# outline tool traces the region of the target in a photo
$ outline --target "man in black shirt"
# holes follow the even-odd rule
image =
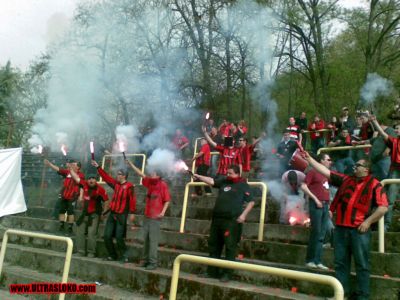
[[[227,170],[227,177],[221,177],[217,179],[196,174],[193,174],[195,178],[219,189],[219,193],[213,211],[209,241],[208,239],[210,257],[220,259],[225,244],[225,259],[234,261],[237,253],[238,243],[240,240],[242,229],[242,225],[245,221],[248,214],[254,206],[254,202],[252,199],[251,189],[245,179],[240,178],[240,169],[238,165],[230,165]],[[226,282],[230,280],[232,273],[230,269],[220,274],[218,269],[214,267],[209,267],[204,277],[220,277],[221,282]]]

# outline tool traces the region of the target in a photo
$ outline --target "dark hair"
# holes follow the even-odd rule
[[[289,183],[296,183],[297,185],[297,174],[294,170],[290,170],[288,173],[287,178]]]
[[[233,170],[235,174],[240,174],[240,169],[239,165],[233,164],[231,165],[229,165],[227,169],[231,169]]]
[[[361,156],[363,157],[359,158],[358,162],[360,160],[363,160],[364,162],[364,167],[370,169],[371,167],[371,162],[369,158],[369,157],[364,155],[365,156]]]
[[[118,168],[117,174],[118,172],[121,173],[124,177],[125,175],[126,180],[128,178],[129,174],[128,170],[123,168],[119,169]]]
[[[323,160],[325,160],[326,156],[328,156],[328,154],[326,153],[321,153],[317,155],[317,161],[320,162]]]

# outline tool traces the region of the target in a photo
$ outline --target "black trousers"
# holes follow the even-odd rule
[[[117,214],[111,211],[106,222],[104,233],[104,239],[105,245],[109,255],[114,258],[118,258],[118,254],[121,256],[125,256],[126,248],[125,240],[127,223],[127,214]],[[114,247],[113,240],[114,236],[116,240],[116,248]]]
[[[222,254],[223,247],[225,246],[225,259],[228,260],[235,261],[237,253],[238,244],[240,240],[242,232],[242,223],[237,223],[236,218],[232,219],[213,218],[211,224],[210,232],[210,236],[208,241],[209,251],[209,257],[214,258],[220,259]],[[209,275],[214,277],[218,277],[222,275],[222,273],[217,267],[213,267],[209,266],[207,271]],[[232,273],[232,269],[226,269],[225,272],[229,277]]]
[[[205,176],[208,176],[208,172],[209,166],[204,164],[202,164],[197,167],[197,174]],[[202,186],[195,186],[195,191],[197,195],[201,195],[202,193]],[[210,193],[212,192],[210,186],[209,187],[208,185],[204,187],[205,191],[205,193]],[[194,181],[198,181],[200,180],[196,180]]]

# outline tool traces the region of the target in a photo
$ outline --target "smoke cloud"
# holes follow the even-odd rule
[[[366,102],[364,103],[369,104],[373,103],[378,96],[389,96],[393,88],[393,83],[389,80],[386,79],[382,77],[376,73],[370,73],[367,75],[367,79],[360,91],[361,95],[361,98]]]

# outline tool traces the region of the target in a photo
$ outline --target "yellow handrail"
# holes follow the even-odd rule
[[[385,241],[384,237],[385,233],[384,228],[384,217],[385,216],[381,217],[378,223],[378,242],[379,240],[378,247],[378,252],[383,253],[385,253]],[[400,184],[400,179],[385,179],[381,181],[382,186],[384,186],[390,184]]]
[[[262,190],[262,194],[260,214],[259,224],[258,237],[258,241],[262,241],[263,239],[264,226],[265,218],[265,212],[267,193],[267,185],[263,182],[249,182],[247,183],[251,186],[261,186]],[[185,187],[183,204],[182,208],[182,212],[180,228],[180,233],[184,233],[184,230],[186,218],[187,205],[189,193],[189,190],[190,186],[207,186],[207,184],[202,182],[188,182]]]
[[[341,151],[342,150],[361,149],[366,148],[371,148],[371,145],[369,144],[365,145],[349,146],[329,147],[320,148],[317,152],[318,155],[322,152]]]
[[[50,240],[63,241],[67,243],[67,247],[65,260],[62,278],[62,283],[67,283],[70,266],[71,259],[73,248],[73,242],[71,238],[67,237],[53,235],[27,231],[11,229],[7,229],[4,234],[0,254],[0,278],[1,276],[8,240],[8,236],[11,234],[30,237],[45,239]],[[62,300],[65,298],[65,294],[61,293],[58,299]]]
[[[197,256],[185,254],[181,254],[175,258],[173,267],[169,300],[176,300],[177,291],[180,269],[181,262],[188,261],[188,262],[225,268],[248,271],[278,276],[298,280],[304,280],[333,287],[334,291],[334,300],[344,300],[344,291],[340,282],[332,276],[330,276],[312,273],[271,267],[239,262],[230,261],[206,257]]]
[[[306,130],[302,131],[302,133],[306,133],[321,132],[328,132],[333,130],[331,129],[321,129],[319,130]]]
[[[124,155],[127,157],[137,157],[139,156],[143,158],[142,161],[141,170],[143,174],[144,172],[146,160],[146,155],[144,154],[138,153],[140,154],[130,154],[128,153]],[[122,157],[122,154],[107,154],[103,156],[102,161],[102,170],[103,168],[104,170],[106,157]],[[99,184],[105,184],[101,176],[99,182]],[[140,184],[142,184],[142,177],[140,177]]]

